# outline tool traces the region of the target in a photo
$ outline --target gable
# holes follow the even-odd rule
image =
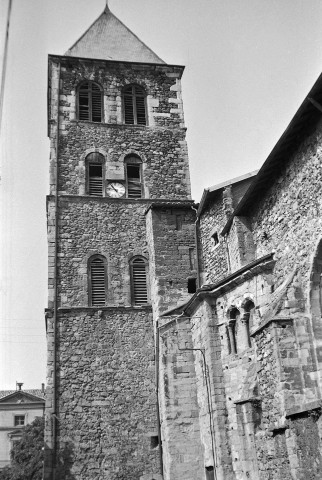
[[[0,404],[12,404],[37,403],[41,402],[44,403],[44,398],[39,397],[35,395],[27,393],[23,391],[16,391],[16,392],[8,394],[0,399]]]
[[[112,14],[107,6],[104,11],[98,18],[64,55],[69,56],[96,59],[133,62],[164,64],[164,62],[116,17]]]

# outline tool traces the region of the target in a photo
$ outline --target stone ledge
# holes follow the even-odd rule
[[[195,301],[198,305],[204,298],[210,297],[216,298],[223,294],[232,290],[237,286],[243,284],[245,280],[249,280],[262,272],[272,271],[276,262],[273,258],[275,253],[273,252],[249,263],[233,273],[223,278],[214,284],[207,284],[200,287],[190,300],[187,303],[183,311],[191,314],[195,307]]]
[[[196,205],[194,201],[189,199],[185,200],[176,199],[170,200],[151,200],[150,198],[151,205],[149,205],[149,206],[145,212],[145,216],[150,210],[166,208],[181,208],[190,209]]]
[[[274,433],[278,432],[279,431],[285,430],[289,428],[289,426],[285,421],[285,419],[284,419],[279,422],[281,423],[277,422],[268,427],[268,431]]]
[[[195,205],[193,200],[176,198],[170,199],[154,198],[140,198],[136,199],[122,198],[115,198],[95,196],[83,195],[72,195],[64,193],[59,193],[59,201],[69,200],[72,202],[80,202],[82,201],[87,202],[90,200],[94,200],[95,202],[108,203],[114,203],[119,204],[119,203],[139,205],[144,205],[148,204],[150,209],[151,204],[161,206],[169,206],[173,205],[178,206],[186,206]],[[55,195],[47,195],[47,201],[55,201]]]
[[[80,311],[90,312],[111,311],[152,311],[152,307],[151,305],[148,305],[144,306],[111,306],[91,307],[85,306],[67,307],[69,306],[64,307],[60,307],[58,308],[58,312],[62,313],[66,313]]]
[[[235,406],[236,405],[247,403],[254,403],[259,402],[263,399],[260,397],[247,397],[240,399],[234,402]]]
[[[271,323],[275,323],[275,326],[282,328],[286,326],[286,324],[292,324],[293,322],[293,318],[291,317],[274,317],[270,319],[269,319],[264,322],[256,329],[252,332],[251,331],[250,336],[255,336],[265,328],[267,328]]]
[[[116,129],[114,128],[121,129],[142,130],[148,131],[153,130],[166,131],[170,130],[168,126],[164,127],[165,126],[149,125],[137,125],[118,123],[113,123],[95,122],[83,120],[70,120],[65,124],[83,125],[87,125],[95,127],[103,128],[107,129],[109,128]],[[171,127],[171,131],[186,131],[188,127],[175,126],[177,127]],[[164,114],[159,114],[159,116],[156,112],[153,116],[164,117]],[[172,113],[168,113],[166,118],[170,118]]]
[[[294,416],[314,410],[321,409],[322,407],[322,400],[318,400],[306,403],[305,403],[299,406],[295,406],[288,409],[287,408],[286,417],[287,418]]]
[[[160,330],[166,328],[175,323],[180,322],[190,321],[190,317],[181,315],[177,315],[179,316],[172,317],[169,321],[169,317],[163,317],[162,320],[161,319],[161,317],[159,317],[159,321],[161,320],[161,322],[163,323],[159,324],[158,329]]]
[[[139,480],[163,480],[163,476],[160,474],[146,474],[142,476],[141,476]]]
[[[104,65],[127,66],[125,67],[131,66],[140,68],[144,68],[148,67],[149,70],[162,71],[167,72],[170,70],[176,71],[182,75],[182,74],[186,66],[174,64],[160,63],[145,62],[131,61],[122,60],[100,59],[76,56],[63,55],[53,54],[49,54],[48,57],[52,62],[59,62],[64,65],[68,65],[77,64],[81,61],[83,63],[93,64],[100,65],[100,64]]]

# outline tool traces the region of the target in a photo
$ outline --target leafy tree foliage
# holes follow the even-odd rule
[[[10,480],[12,479],[12,475],[11,468],[7,466],[0,470],[0,480]]]
[[[11,465],[0,471],[0,480],[42,480],[43,462],[44,430],[44,418],[38,417],[31,424],[24,427],[21,440],[15,442],[11,451]]]

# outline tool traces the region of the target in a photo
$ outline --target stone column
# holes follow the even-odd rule
[[[228,324],[228,331],[231,348],[231,352],[232,354],[236,354],[237,352],[236,343],[235,330],[236,320],[234,319],[232,320],[230,320]]]
[[[249,328],[249,322],[250,314],[249,312],[245,312],[242,316],[241,319],[242,331],[243,341],[243,345],[246,349],[247,348],[251,347],[250,333]]]

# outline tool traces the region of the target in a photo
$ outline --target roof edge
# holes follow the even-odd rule
[[[213,186],[209,187],[209,192],[211,193],[224,187],[230,185],[237,183],[253,176],[256,176],[259,170],[260,169],[256,169],[256,170],[249,172],[237,177],[235,177],[226,181],[220,183]]]
[[[31,401],[35,398],[34,403],[45,402],[45,398],[39,396],[31,393],[25,392],[27,391],[21,390],[22,391],[17,390],[12,393],[10,393],[7,395],[2,396],[0,399],[0,405],[2,402],[3,404],[5,400],[7,401],[8,399],[13,398],[19,393],[26,396],[27,397],[31,397]]]
[[[258,169],[244,174],[240,176],[232,178],[220,183],[213,186],[207,187],[209,188],[204,189],[197,213],[197,214],[198,219],[203,210],[205,204],[207,200],[208,194],[213,193],[227,186],[232,185],[252,177],[255,177],[259,171]]]
[[[48,54],[48,59],[65,59],[69,61],[73,59],[78,60],[92,62],[99,62],[115,64],[126,64],[142,65],[152,66],[160,68],[176,68],[182,70],[182,73],[185,69],[184,65],[169,64],[165,63],[143,62],[131,61],[121,60],[99,59],[96,58],[82,57],[67,55],[52,54]]]
[[[71,56],[73,55],[68,55],[67,51],[68,52],[73,49],[76,45],[87,33],[93,26],[102,16],[103,15],[108,13],[109,12],[110,12],[108,5],[106,3],[106,6],[103,11],[90,25],[85,31],[73,44],[66,52],[65,55],[67,56]]]
[[[299,122],[302,115],[312,106],[317,110],[311,110],[315,112],[319,110],[321,115],[321,110],[317,108],[312,98],[322,87],[322,74],[320,74],[318,78],[302,102],[289,123],[273,148],[259,170],[256,177],[247,190],[245,194],[237,205],[232,214],[226,223],[220,235],[225,235],[229,230],[232,224],[234,217],[243,212],[243,208],[247,209],[249,200],[253,192],[256,192],[257,183],[264,177],[270,163],[282,148],[284,143],[289,135],[291,134],[292,130],[296,128],[297,122]]]
[[[249,270],[265,262],[274,260],[273,258],[275,253],[273,250],[272,252],[254,260],[231,274],[226,276],[214,284],[205,285],[198,289],[196,292],[186,304],[182,311],[188,315],[189,315],[189,310],[194,306],[195,302],[199,303],[204,296],[214,293],[214,291],[242,275]]]

